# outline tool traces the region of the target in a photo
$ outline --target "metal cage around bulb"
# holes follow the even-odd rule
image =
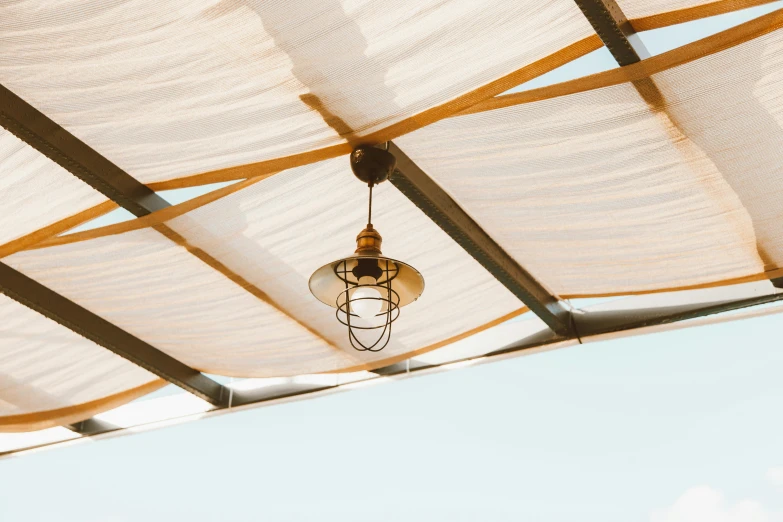
[[[309,281],[310,292],[320,301],[335,308],[338,321],[347,327],[350,344],[355,350],[377,352],[386,347],[390,341],[392,324],[399,316],[400,308],[418,299],[424,288],[424,279],[416,269],[405,263],[385,257],[381,253],[382,238],[372,225],[372,187],[386,180],[394,170],[396,161],[393,155],[386,150],[370,147],[359,147],[352,152],[350,160],[354,175],[369,186],[368,224],[356,238],[357,247],[354,256],[338,260],[323,266],[314,272]]]
[[[348,327],[348,335],[351,346],[360,351],[381,351],[388,343],[391,336],[392,323],[399,317],[400,308],[416,300],[424,290],[424,280],[418,271],[405,263],[381,256],[356,256],[335,261],[324,266],[315,271],[310,279],[309,286],[312,294],[322,302],[336,309],[335,313],[339,322]],[[380,302],[379,312],[371,318],[362,317],[356,312],[357,302],[374,299]],[[361,288],[372,288],[378,292],[378,297],[356,297],[356,290]],[[369,277],[373,279],[370,285],[359,281]],[[377,335],[371,336],[372,331]]]

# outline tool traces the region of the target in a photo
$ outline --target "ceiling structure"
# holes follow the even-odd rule
[[[783,240],[777,231],[783,222],[783,100],[783,9],[651,58],[636,33],[767,3],[762,1],[520,0],[242,2],[210,0],[86,1],[67,7],[26,0],[0,8],[0,199],[4,209],[0,231],[0,317],[0,453],[119,434],[167,422],[347,389],[369,383],[612,337],[783,311],[779,306],[754,308],[743,315],[723,313],[783,300]],[[351,176],[347,156],[355,146],[387,143],[399,162],[390,183],[376,187],[373,220],[385,238],[385,254],[411,263],[423,273],[428,288],[399,318],[390,346],[375,354],[352,351],[342,325],[307,290],[308,274],[327,261],[350,253],[354,235],[363,224],[365,188]],[[561,84],[510,94],[503,93],[605,46],[621,67]],[[172,206],[158,192],[229,181],[233,184]],[[137,217],[123,223],[67,234],[70,229],[120,207]],[[189,394],[138,401],[169,383]],[[569,299],[628,296],[579,308]]]

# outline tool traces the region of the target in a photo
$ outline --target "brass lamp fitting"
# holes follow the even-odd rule
[[[374,229],[372,224],[368,224],[367,227],[360,232],[356,239],[357,247],[354,253],[361,256],[381,256],[381,248],[382,238],[380,234]]]

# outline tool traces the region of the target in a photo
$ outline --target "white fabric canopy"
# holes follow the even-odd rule
[[[448,119],[400,138],[398,144],[530,272],[560,295],[582,296],[631,293],[680,288],[740,279],[783,268],[783,240],[778,230],[783,216],[783,129],[783,29],[714,54],[652,75],[652,83],[625,83]],[[651,95],[653,84],[660,94]]]
[[[50,426],[56,421],[73,422],[128,401],[143,393],[153,391],[158,380],[154,375],[5,296],[0,294],[0,431],[14,430],[17,425],[32,425],[40,428]]]
[[[334,379],[403,362],[440,365],[489,354],[520,336],[553,347],[582,341],[552,334],[539,318],[524,319],[522,303],[475,260],[476,246],[461,247],[389,183],[376,187],[373,220],[384,239],[383,253],[420,269],[427,284],[420,299],[402,310],[389,345],[377,354],[354,352],[333,311],[310,295],[306,281],[316,268],[353,253],[355,236],[365,224],[367,189],[350,175],[347,153],[359,143],[377,144],[391,139],[547,290],[563,298],[657,292],[751,281],[747,285],[641,297],[594,307],[593,313],[621,312],[775,293],[767,278],[783,277],[783,151],[783,11],[643,62],[565,84],[508,96],[493,96],[600,47],[600,40],[573,0],[310,0],[295,2],[251,0],[69,1],[20,0],[0,6],[0,83],[153,190],[248,178],[236,185],[113,227],[57,238],[49,237],[108,209],[114,203],[10,133],[0,130],[0,252],[7,264],[194,369],[223,376],[277,378],[290,385],[304,374],[339,373]],[[7,297],[0,296],[0,431],[38,430],[85,420],[159,388],[163,380]],[[759,4],[764,1],[617,0],[638,31]],[[166,420],[137,403],[103,416],[129,428],[140,419]],[[185,396],[194,402],[169,411],[206,412],[210,404]],[[67,162],[55,139],[47,145]],[[294,390],[318,390],[318,382]]]
[[[6,130],[0,128],[0,207],[2,211],[0,219],[0,245],[7,243],[99,204],[106,200],[104,196],[87,185]]]
[[[351,355],[339,351],[232,282],[191,255],[183,248],[153,230],[140,230],[91,242],[18,253],[5,259],[8,264],[116,325],[187,364],[201,370],[227,375],[242,373],[260,376],[301,373],[300,364],[327,365],[330,369]]]
[[[226,375],[265,377],[324,372],[382,365],[389,359],[432,348],[434,344],[472,331],[521,310],[520,302],[412,204],[388,184],[377,187],[373,223],[384,237],[384,254],[411,264],[423,273],[427,286],[420,300],[404,308],[395,326],[391,344],[377,355],[359,354],[349,346],[345,328],[336,321],[333,309],[315,300],[306,284],[311,273],[320,266],[353,253],[356,235],[365,225],[367,188],[354,180],[342,157],[282,173],[166,223],[191,245],[203,251],[271,298],[287,314],[281,313],[153,230],[143,229],[86,241],[17,253],[6,259],[8,264],[162,350],[200,370]]]
[[[443,103],[523,67],[593,34],[590,26],[572,0],[557,0],[543,3],[536,0],[363,0],[253,1],[177,0],[113,2],[90,0],[67,6],[45,0],[27,0],[4,6],[0,20],[0,74],[3,84],[142,182],[157,181],[299,153],[342,143],[341,137],[324,122],[323,114],[336,115],[345,131],[365,135]]]

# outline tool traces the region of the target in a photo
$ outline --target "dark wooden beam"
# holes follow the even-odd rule
[[[638,38],[635,31],[615,0],[574,0],[577,5],[591,24],[598,35],[620,66],[625,66],[638,62],[642,59],[649,57],[649,53]]]
[[[547,324],[555,332],[562,335],[568,335],[571,331],[571,323],[568,311],[561,302],[529,274],[507,253],[439,186],[401,150],[394,143],[389,143],[389,151],[393,153],[397,159],[397,168],[390,180],[395,186],[465,250]]]
[[[5,87],[0,84],[0,125],[20,139],[83,181],[138,217],[143,216],[169,206],[168,202],[42,113]]]
[[[0,263],[0,290],[9,297],[53,320],[99,345],[136,364],[156,375],[217,406],[225,406],[229,395],[223,386],[190,367],[114,325],[3,263]]]

